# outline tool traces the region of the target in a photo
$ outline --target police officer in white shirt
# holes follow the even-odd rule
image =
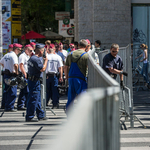
[[[47,106],[50,98],[52,99],[52,101],[53,107],[51,108],[59,108],[59,96],[58,87],[57,89],[58,85],[58,71],[59,69],[60,78],[59,76],[59,81],[61,82],[63,81],[62,77],[63,73],[63,68],[62,70],[63,64],[61,60],[60,55],[59,57],[56,53],[55,55],[55,45],[53,44],[51,44],[49,50],[48,48],[49,52],[48,57],[47,55],[48,61],[46,71],[46,82],[47,92],[47,96],[46,101],[47,99]]]
[[[22,75],[23,74],[24,77],[26,82],[27,82],[27,78],[28,66],[28,61],[30,57],[30,53],[33,51],[33,47],[29,44],[25,46],[25,50],[19,57],[19,71]],[[17,109],[20,110],[26,110],[26,105],[28,93],[29,91],[28,86],[24,87],[26,88],[20,89],[20,93],[18,98]]]
[[[6,96],[2,95],[1,108],[2,109],[6,108],[5,107],[5,101],[4,97]],[[13,44],[10,44],[8,47],[8,53],[12,51],[13,49]],[[3,80],[3,84],[5,84],[4,79]],[[3,75],[3,70],[2,72],[2,77]],[[3,55],[6,56],[8,54]],[[2,63],[1,65],[4,67]],[[3,59],[4,59],[4,58],[3,57]],[[3,67],[3,69],[4,69],[4,68]]]
[[[22,45],[16,43],[14,44],[13,45],[13,51],[12,51],[4,56],[1,60],[0,62],[4,67],[4,80],[7,79],[8,79],[14,76],[18,75],[18,59],[17,55],[21,52]],[[17,110],[14,110],[14,105],[17,95],[17,86],[10,86],[6,84],[5,83],[5,87],[3,91],[5,98],[4,96],[5,102],[5,111],[9,111],[13,112]]]

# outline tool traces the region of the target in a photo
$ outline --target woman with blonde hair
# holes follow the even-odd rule
[[[143,49],[143,53],[134,59],[140,58],[138,57],[143,57],[143,59],[139,61],[142,62],[143,62],[143,67],[141,73],[144,78],[145,82],[146,80],[146,85],[149,89],[150,87],[150,86],[148,74],[148,69],[149,65],[148,58],[148,51],[147,53],[148,49],[148,46],[145,44],[141,44],[140,47],[142,51]]]

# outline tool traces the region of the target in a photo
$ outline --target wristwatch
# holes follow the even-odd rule
[[[120,74],[123,74],[123,71],[121,71]]]

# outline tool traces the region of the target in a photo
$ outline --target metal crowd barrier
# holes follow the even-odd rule
[[[120,136],[119,115],[119,111],[118,94],[121,88],[117,87],[107,87],[109,88],[105,88],[91,89],[86,93],[79,95],[81,96],[77,98],[78,103],[75,109],[71,113],[67,124],[63,129],[60,135],[57,139],[54,144],[55,146],[53,147],[48,145],[46,148],[47,149],[51,148],[53,150],[119,150],[120,148]]]

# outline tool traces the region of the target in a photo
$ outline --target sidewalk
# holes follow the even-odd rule
[[[32,149],[30,150],[42,149],[43,145],[49,144],[53,145],[53,142],[65,123],[67,122],[66,115],[64,112],[63,108],[66,102],[66,97],[62,97],[60,101],[60,109],[54,109],[54,112],[58,115],[56,116],[53,115],[50,110],[47,110],[47,116],[49,119],[45,121],[40,121],[36,123],[31,123],[25,122],[25,117],[22,115],[25,114],[25,111],[19,111],[14,113],[8,112],[4,112],[3,114],[3,110],[0,110],[0,150],[27,150]],[[150,150],[150,91],[137,91],[139,92],[134,91],[134,113],[144,124],[147,128],[145,130],[139,122],[134,122],[135,128],[130,128],[130,124],[128,121],[126,124],[128,128],[128,130],[121,130],[120,132],[121,150]],[[1,99],[1,87],[0,89],[0,101]]]
[[[2,108],[1,110],[0,108],[0,150],[33,150],[42,149],[43,146],[47,144],[52,144],[62,127],[62,125],[66,123],[66,115],[63,109],[66,103],[66,97],[62,97],[60,100],[60,109],[53,109],[53,110],[56,114],[56,116],[53,115],[50,110],[47,110],[46,115],[49,119],[45,121],[33,122],[25,122],[25,111],[9,112],[3,112]],[[1,87],[0,89],[0,96],[1,94]],[[0,97],[0,102],[1,100],[1,95]]]
[[[121,150],[150,150],[150,91],[144,91],[140,90],[142,91],[135,91],[133,92],[134,110],[134,115],[136,115],[142,122],[146,127],[147,128],[143,128],[143,127],[138,121],[134,122],[134,128],[130,128],[130,123],[126,123],[128,130],[121,130]]]

